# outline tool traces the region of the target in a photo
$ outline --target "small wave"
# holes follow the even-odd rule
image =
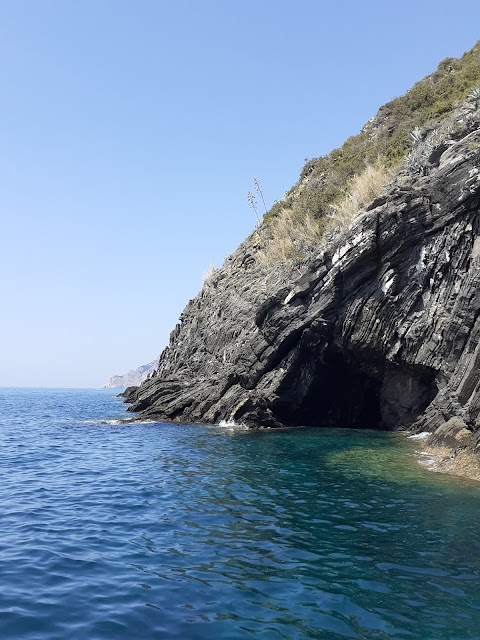
[[[133,424],[138,425],[155,424],[158,422],[150,419],[146,420],[135,420],[135,418],[122,418],[120,419],[109,419],[87,420],[82,420],[82,424],[108,425],[111,426],[125,425],[129,425]]]
[[[129,420],[119,419],[101,419],[93,420],[95,419],[91,419],[87,420],[82,420],[81,422],[82,424],[95,425],[103,424],[112,425],[116,425],[126,423],[124,422],[129,422]]]
[[[243,423],[237,423],[233,420],[221,420],[218,425],[219,427],[226,428],[232,430],[248,430],[248,427]]]
[[[414,434],[407,437],[410,439],[423,440],[429,437],[432,434],[429,432],[420,432],[422,433]]]
[[[418,463],[422,466],[426,467],[432,470],[436,470],[437,463],[434,457],[428,456],[430,457],[427,457],[422,459],[418,459]]]

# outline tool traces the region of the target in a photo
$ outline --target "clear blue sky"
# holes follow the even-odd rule
[[[325,154],[359,130],[384,102],[403,93],[447,56],[459,56],[480,38],[480,3],[476,0],[331,1],[311,0],[0,0],[1,187],[0,192],[0,386],[100,386],[111,376],[152,360],[163,348],[182,308],[198,291],[210,262],[217,266],[255,226],[245,198],[255,176],[261,180],[268,205],[274,203],[297,179],[305,159]]]

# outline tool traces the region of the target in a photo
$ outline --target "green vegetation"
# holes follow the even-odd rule
[[[386,169],[393,167],[409,152],[412,142],[411,131],[418,131],[417,136],[424,127],[435,127],[447,118],[457,104],[469,96],[474,99],[476,94],[480,103],[480,94],[477,88],[480,84],[480,41],[459,59],[447,58],[441,62],[434,73],[418,82],[403,96],[396,98],[382,107],[376,117],[366,125],[358,135],[350,137],[343,145],[326,156],[308,160],[302,171],[298,182],[286,195],[283,201],[275,204],[264,216],[263,223],[271,223],[287,210],[295,209],[293,217],[297,221],[303,214],[316,221],[321,226],[330,209],[330,205],[336,205],[346,197],[353,177],[363,173],[367,165],[374,166],[380,156],[384,159]]]
[[[384,187],[392,177],[393,170],[380,155],[374,163],[366,165],[362,172],[353,176],[347,182],[345,195],[334,207],[330,206],[330,212],[322,217],[315,218],[311,212],[316,205],[312,203],[316,192],[310,192],[308,197],[295,200],[291,206],[282,208],[270,227],[270,237],[259,257],[260,264],[270,273],[276,272],[276,275],[285,274],[293,270],[301,271],[306,260],[318,250],[326,231],[332,228],[346,227],[367,205],[380,195]]]

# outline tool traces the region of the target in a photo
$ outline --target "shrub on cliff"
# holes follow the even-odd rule
[[[318,222],[310,212],[303,212],[300,207],[284,208],[272,223],[268,230],[264,230],[263,235],[265,239],[263,248],[258,255],[258,261],[261,267],[268,271],[275,270],[282,272],[287,272],[293,269],[301,270],[302,265],[318,248],[323,235],[323,225]]]
[[[379,155],[384,157],[388,166],[395,166],[411,149],[410,132],[416,128],[436,127],[448,117],[458,103],[465,99],[472,90],[480,85],[480,41],[459,59],[447,58],[441,62],[435,72],[418,82],[403,96],[396,98],[382,107],[376,116],[370,120],[358,135],[350,137],[343,145],[326,156],[307,160],[298,182],[285,196],[282,202],[274,205],[264,216],[264,222],[269,223],[287,209],[299,207],[316,219],[320,219],[329,213],[330,205],[334,204],[347,194],[350,180],[364,171],[366,164],[373,165]]]
[[[339,227],[348,227],[355,218],[363,209],[380,195],[393,174],[393,170],[384,158],[379,156],[374,163],[366,165],[362,172],[353,176],[346,184],[346,193],[335,205],[331,205],[329,214],[320,218],[316,215],[317,209],[314,200],[309,202],[308,198],[303,198],[293,203],[293,206],[282,209],[264,232],[264,245],[259,254],[259,263],[264,269],[283,271],[287,273],[293,269],[301,270],[303,263],[318,250],[322,243],[325,233]]]
[[[418,82],[403,96],[396,98],[381,108],[376,116],[369,121],[358,135],[350,137],[343,145],[326,156],[307,160],[298,182],[264,216],[261,234],[263,247],[258,260],[263,267],[272,269],[277,263],[285,271],[297,268],[318,248],[325,233],[335,227],[347,225],[363,208],[378,196],[400,162],[421,139],[423,132],[437,128],[448,118],[457,104],[475,92],[480,83],[480,41],[459,59],[447,58],[441,62],[435,72]],[[411,132],[416,132],[417,139],[412,139]]]
[[[332,210],[329,216],[331,221],[329,225],[335,227],[339,226],[344,227],[349,225],[361,211],[378,197],[380,196],[384,188],[394,174],[394,169],[386,162],[385,158],[380,157],[372,164],[368,164],[363,172],[352,177],[348,184],[348,190],[346,196],[338,201],[338,203],[332,206]]]

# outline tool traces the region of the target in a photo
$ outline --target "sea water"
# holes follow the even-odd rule
[[[418,465],[414,443],[401,436],[371,431],[308,429],[253,433],[231,428],[154,423],[120,424],[126,408],[111,390],[0,389],[0,638],[29,640],[222,639],[378,638],[450,640],[480,639],[480,485],[429,472]]]

